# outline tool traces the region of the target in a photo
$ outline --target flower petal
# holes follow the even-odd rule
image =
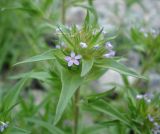
[[[69,62],[71,59],[71,57],[67,56],[66,55],[65,60]]]
[[[75,54],[72,50],[71,55],[71,57],[74,58],[75,56]]]
[[[139,93],[136,97],[136,99],[138,99],[139,100],[144,98],[144,96],[140,94]]]
[[[75,55],[75,59],[81,59],[83,57],[81,55],[77,55],[76,57]]]
[[[110,58],[114,56],[115,56],[115,51],[110,51],[109,53],[105,54],[104,55],[105,58]]]
[[[71,67],[73,65],[73,61],[71,59],[68,63],[68,67]]]
[[[77,60],[75,60],[73,61],[75,65],[79,65],[79,61]]]
[[[112,50],[113,48],[112,44],[109,42],[108,41],[105,45],[105,46],[108,50]]]

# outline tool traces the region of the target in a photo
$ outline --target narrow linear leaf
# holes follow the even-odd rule
[[[55,59],[54,54],[55,51],[57,51],[53,49],[48,51],[47,51],[39,55],[37,55],[23,61],[19,62],[15,64],[14,63],[14,67],[16,65],[27,63],[35,62],[47,60],[51,60]]]
[[[103,63],[96,66],[103,68],[107,68],[108,70],[108,68],[118,72],[121,74],[128,75],[126,76],[131,76],[139,78],[146,79],[145,77],[140,75],[127,67],[126,66],[122,64],[117,62],[117,61],[110,59],[105,59],[107,60]]]
[[[92,68],[94,61],[94,59],[88,60],[84,60],[83,58],[82,63],[82,68],[81,77],[85,76]]]
[[[34,8],[18,7],[2,7],[4,8],[0,8],[0,13],[6,11],[17,11],[15,10],[23,11],[29,13],[36,14],[43,15],[43,12],[37,8],[36,7]]]
[[[113,106],[106,102],[102,100],[99,100],[95,101],[88,106],[98,111],[111,116],[112,117],[120,121],[128,126],[132,127],[131,126],[131,125],[126,117],[123,116],[123,114],[113,107]]]
[[[45,81],[51,78],[51,77],[50,73],[46,72],[27,72],[29,73],[24,73],[9,77],[11,79],[18,79],[23,78],[27,76],[29,77],[27,78],[32,78],[40,80]]]
[[[62,28],[58,27],[64,38],[69,44],[72,48],[74,46],[72,42],[65,34],[61,29]]]
[[[100,36],[103,30],[103,27],[95,36],[91,41],[90,44],[92,44],[96,43],[96,42]]]
[[[4,102],[5,110],[9,109],[14,105],[15,105],[19,96],[20,92],[23,88],[23,87],[27,80],[27,78],[25,78],[23,79],[17,83],[14,87],[10,89],[4,99]]]
[[[63,70],[61,77],[62,84],[62,88],[59,100],[57,105],[55,118],[54,123],[55,124],[57,124],[61,117],[68,103],[71,99],[74,93],[80,86],[83,81],[83,80],[80,76],[79,74],[75,73],[68,72],[67,70]]]
[[[27,118],[26,121],[30,122],[35,123],[35,124],[45,128],[52,134],[66,134],[64,132],[57,127],[53,126],[52,124],[48,123],[45,121],[40,120],[32,118]]]
[[[31,132],[27,130],[17,127],[13,127],[11,130],[13,134],[31,134]]]
[[[99,99],[103,99],[101,98],[105,97],[110,94],[115,90],[115,87],[111,89],[101,93],[98,93],[94,95],[87,96],[86,100],[87,98],[87,102],[91,102],[96,100]]]
[[[89,127],[86,128],[83,132],[83,133],[88,134],[97,134],[100,130],[104,129],[108,129],[108,127],[112,126],[112,128],[115,124],[115,126],[120,124],[120,121],[118,120],[109,120],[111,121],[100,122],[95,125],[93,125]]]

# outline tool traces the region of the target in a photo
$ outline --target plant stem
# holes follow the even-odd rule
[[[75,93],[74,98],[74,105],[73,103],[74,111],[74,123],[73,130],[73,134],[77,134],[78,132],[78,127],[79,113],[79,109],[78,102],[79,104],[80,94],[79,96],[80,90],[79,92],[80,88],[79,87]]]
[[[66,0],[62,0],[62,24],[65,24],[66,22]]]
[[[128,79],[127,76],[123,75],[121,75],[123,81],[126,87],[130,87],[130,84]]]

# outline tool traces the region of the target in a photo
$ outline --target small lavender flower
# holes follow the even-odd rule
[[[0,126],[0,132],[3,132],[4,130],[4,126]]]
[[[148,35],[147,31],[143,28],[142,29],[141,27],[140,32],[143,33],[144,37],[147,38],[148,36]]]
[[[145,29],[144,28],[140,28],[140,32],[144,33],[145,31]]]
[[[152,35],[155,39],[159,34],[160,33],[156,30],[152,28],[150,32],[151,32]]]
[[[98,49],[100,47],[98,43],[97,45],[94,46],[95,49]]]
[[[88,47],[86,43],[82,42],[80,42],[80,46],[83,48],[87,48]]]
[[[152,133],[155,134],[160,134],[160,126],[156,121],[154,124],[155,127],[152,129]]]
[[[60,45],[56,45],[55,48],[60,49],[62,47]]]
[[[9,122],[7,122],[5,123],[0,121],[0,123],[3,125],[0,125],[0,132],[3,132],[8,126]]]
[[[73,52],[71,52],[70,56],[66,56],[65,59],[68,63],[68,67],[71,67],[73,64],[78,65],[79,65],[79,60],[83,57],[80,55],[75,55],[75,53]]]
[[[108,41],[105,45],[105,46],[110,52],[113,48],[113,47],[111,43],[109,42]]]
[[[154,94],[148,93],[147,93],[143,95],[140,94],[136,96],[136,99],[140,100],[143,99],[148,103],[150,103],[154,96],[152,95]]]
[[[116,52],[112,50],[110,51],[108,51],[110,52],[103,55],[105,58],[110,58],[114,57]]]
[[[136,99],[139,99],[137,100],[143,99],[144,96],[140,94],[139,93],[136,97]]]
[[[159,125],[158,124],[157,122],[154,122],[154,125],[155,127]]]
[[[148,120],[151,122],[154,122],[154,118],[149,114],[148,116]]]
[[[154,97],[152,93],[148,93],[144,94],[144,100],[148,103],[150,103],[153,98]]]

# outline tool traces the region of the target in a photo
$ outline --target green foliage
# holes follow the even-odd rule
[[[141,134],[150,134],[158,128],[160,123],[159,118],[160,114],[159,95],[155,93],[151,98],[146,94],[135,88],[141,81],[147,79],[143,75],[148,73],[147,71],[151,69],[158,69],[158,65],[160,60],[160,49],[159,45],[160,41],[159,34],[154,34],[151,32],[142,32],[135,28],[130,30],[130,36],[127,32],[127,38],[118,31],[114,30],[110,32],[103,29],[98,23],[99,16],[94,7],[93,0],[87,0],[88,4],[81,2],[87,2],[84,0],[48,0],[44,1],[20,0],[15,1],[11,0],[0,0],[0,25],[2,25],[0,32],[1,37],[0,42],[0,70],[2,79],[0,82],[0,130],[5,134],[33,134],[31,133],[45,134],[49,133],[54,134],[98,134],[102,133],[115,134],[128,134],[132,133]],[[85,21],[81,26],[73,25],[70,27],[59,23],[60,17],[66,22],[65,12],[72,6],[79,7],[87,9]],[[129,53],[133,50],[137,52],[140,56],[141,66],[139,64],[140,70],[140,74],[122,63],[123,59],[119,56],[123,54],[121,46],[125,48],[125,52]],[[124,83],[116,84],[116,81],[111,83],[106,83],[105,87],[99,86],[98,81],[101,76],[110,69],[119,73],[122,77]],[[9,81],[7,78],[11,74],[4,71],[7,65],[9,65],[9,69],[14,64]],[[136,2],[143,3],[139,1],[127,0],[126,4],[130,7]],[[135,83],[129,81],[128,76],[135,77]],[[111,44],[110,41],[115,45],[108,48],[107,43]],[[3,126],[9,122],[3,131]],[[108,75],[107,79],[110,79],[110,75]],[[114,40],[118,36],[118,40]],[[126,48],[124,44],[128,44]],[[7,87],[14,86],[11,88]],[[24,66],[19,65],[24,64]]]
[[[94,59],[90,59],[92,60],[82,60],[82,70],[81,75],[82,77],[86,75],[92,68],[94,61]]]
[[[62,90],[60,96],[59,101],[57,105],[56,113],[55,117],[54,124],[58,124],[57,123],[60,119],[64,111],[67,106],[68,102],[72,99],[71,98],[76,90],[82,85],[83,79],[84,78],[81,78],[79,74],[70,72],[66,71],[68,70],[63,70],[61,76],[62,86]]]
[[[21,62],[15,64],[15,65],[27,63],[35,62],[42,61],[51,60],[55,59],[54,54],[54,50],[50,50],[46,52],[36,56],[34,56],[28,59]]]

